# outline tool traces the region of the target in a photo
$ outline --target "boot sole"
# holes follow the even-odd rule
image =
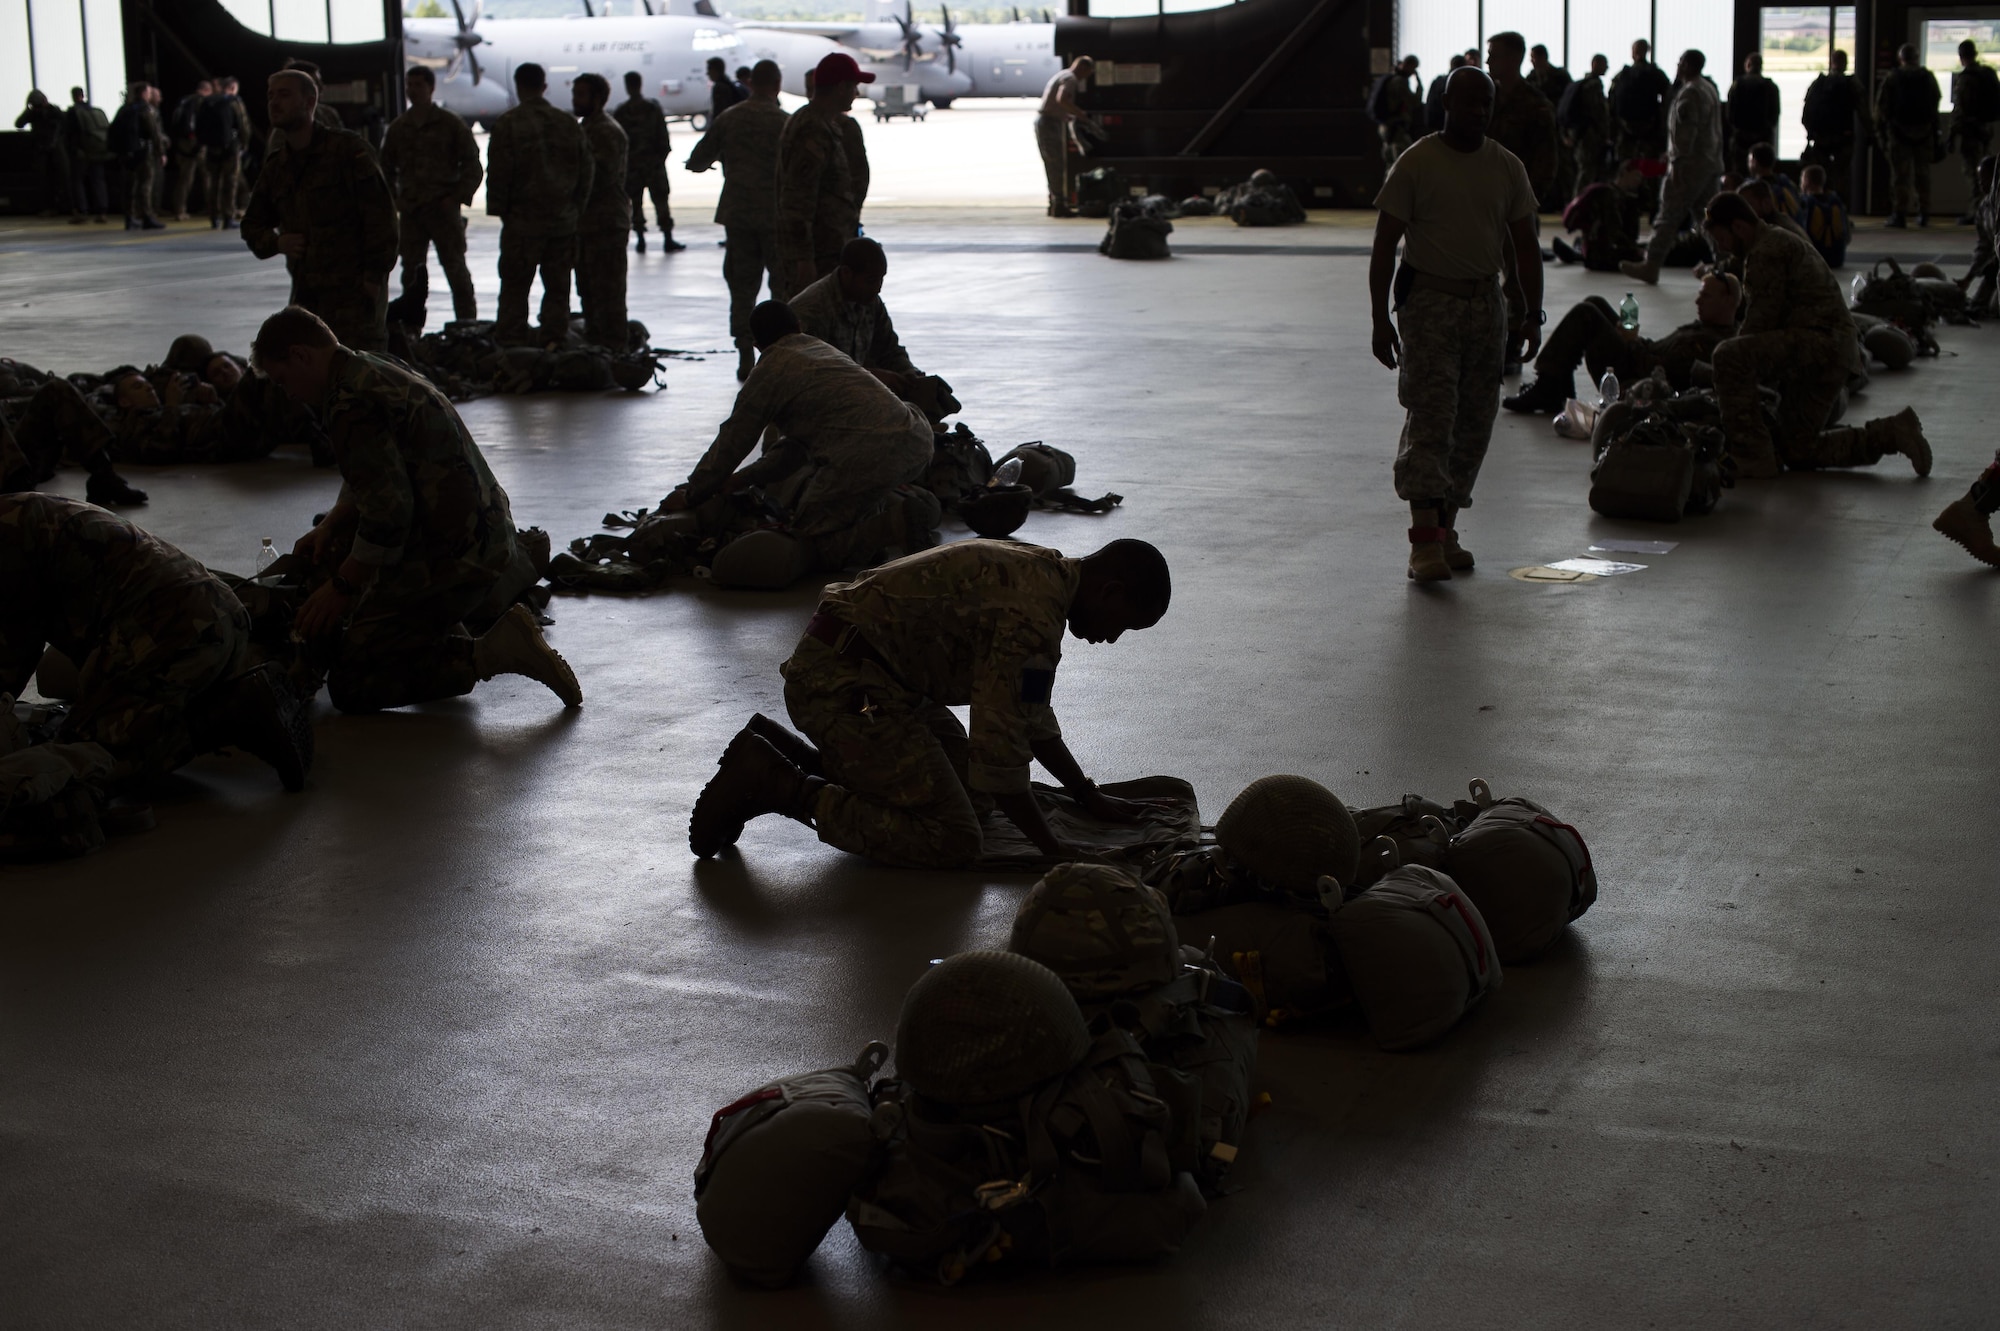
[[[726,769],[746,741],[759,738],[746,727],[733,738],[718,760],[717,773],[705,786],[690,814],[689,827],[689,848],[697,858],[707,859],[738,843],[747,821],[743,819],[725,820],[716,828],[703,829],[704,819],[714,817],[710,801],[716,797],[716,787]],[[710,835],[702,835],[705,829]]]
[[[1989,546],[1986,551],[1982,551],[1974,546],[1967,538],[1945,527],[1942,517],[1930,524],[1934,530],[1962,548],[1974,559],[1990,567],[2000,568],[2000,546]]]

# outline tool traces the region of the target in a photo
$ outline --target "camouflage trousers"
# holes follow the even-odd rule
[[[365,597],[332,646],[326,681],[330,701],[342,712],[370,712],[466,695],[479,681],[474,655],[474,641],[462,622],[486,605],[496,575],[464,573],[440,577],[419,587],[395,586],[392,573]]]
[[[1036,143],[1044,168],[1049,207],[1054,211],[1070,208],[1068,177],[1068,134],[1065,121],[1059,116],[1038,115],[1034,127]]]
[[[1670,167],[1662,186],[1660,204],[1654,218],[1653,230],[1646,246],[1646,262],[1656,266],[1663,262],[1676,243],[1683,228],[1701,235],[1705,207],[1717,191],[1719,172],[1711,164],[1675,164]]]
[[[1773,459],[1795,469],[1872,465],[1883,455],[1860,427],[1827,428],[1848,375],[1852,346],[1837,336],[1816,332],[1785,330],[1734,337],[1718,345],[1713,358],[1714,384],[1729,454],[1753,466]],[[1776,438],[1768,426],[1760,403],[1759,384],[1775,386],[1780,394]]]
[[[201,155],[199,149],[189,152],[176,147],[172,156],[173,173],[168,195],[175,216],[186,215],[194,181],[201,173]]]
[[[1891,207],[1898,214],[1929,215],[1931,200],[1931,170],[1934,146],[1926,139],[1911,144],[1891,131],[1888,136],[1888,155],[1891,173]]]
[[[127,190],[126,218],[130,220],[149,220],[157,217],[153,197],[158,172],[158,163],[153,154],[149,151],[126,166]]]
[[[1402,350],[1397,394],[1407,413],[1394,466],[1395,493],[1409,502],[1441,501],[1459,507],[1468,507],[1498,411],[1507,313],[1499,283],[1493,280],[1477,296],[1460,297],[1433,290],[1413,290],[1397,315]]]
[[[1978,162],[1991,151],[1995,127],[1993,123],[1961,118],[1952,126],[1962,172],[1968,187],[1968,213],[1976,206],[1980,199],[1977,183]]]
[[[729,225],[725,230],[724,279],[730,294],[730,331],[737,349],[751,349],[750,317],[768,273],[774,299],[781,281],[777,272],[773,239],[770,232]]]
[[[116,622],[80,664],[77,692],[61,735],[64,740],[96,742],[135,769],[157,773],[171,772],[207,748],[201,736],[204,695],[246,669],[251,630],[248,612],[223,584],[212,578],[159,594],[149,601],[147,619]]]
[[[585,324],[584,336],[587,341],[620,353],[626,350],[631,337],[627,319],[627,233],[622,229],[615,231],[586,231],[578,234],[575,285]]]
[[[241,199],[242,178],[239,158],[235,149],[209,150],[202,152],[202,173],[204,193],[212,222],[234,218]]]
[[[528,325],[528,306],[531,287],[539,271],[544,290],[539,313],[539,332],[541,341],[562,341],[567,337],[572,275],[576,259],[577,235],[530,235],[503,223],[498,264],[500,283],[495,337],[501,343],[519,345],[534,341]]]
[[[650,193],[654,209],[656,224],[663,235],[671,237],[674,225],[670,209],[670,182],[664,162],[654,167],[628,171],[625,182],[625,191],[631,207],[631,230],[643,238],[646,230],[643,202],[646,195]]]
[[[404,209],[399,212],[399,243],[402,266],[402,295],[411,305],[424,305],[430,288],[428,261],[430,251],[434,248],[452,296],[455,319],[470,320],[477,318],[477,303],[472,279],[466,260],[466,221],[456,200],[446,199],[417,207]]]
[[[26,399],[12,399],[0,407],[0,453],[5,455],[0,464],[0,491],[32,488],[51,478],[62,464],[86,466],[105,454],[115,441],[112,430],[67,379],[51,378]]]
[[[1392,167],[1411,144],[1411,138],[1408,126],[1399,125],[1378,125],[1377,130],[1382,145],[1381,154],[1385,167]]]
[[[821,640],[806,636],[782,669],[787,710],[794,724],[819,748],[827,782],[814,805],[814,824],[823,843],[890,865],[934,869],[963,867],[977,857],[983,844],[980,817],[967,783],[969,744],[966,732],[949,709],[902,686],[877,662],[843,656]]]
[[[360,275],[356,274],[349,280],[338,283],[310,284],[294,278],[289,301],[314,313],[326,323],[343,345],[353,350],[384,351],[388,350],[386,274],[382,274],[373,291],[364,286]]]
[[[811,543],[816,566],[827,570],[872,565],[891,547],[909,552],[930,547],[929,534],[942,514],[932,495],[913,485],[927,472],[935,452],[935,436],[914,407],[910,429],[904,437],[880,440],[864,451],[843,450],[833,457],[815,458],[807,442],[787,438],[776,441],[741,473],[790,513],[793,533]]]

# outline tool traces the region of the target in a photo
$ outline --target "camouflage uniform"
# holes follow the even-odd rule
[[[870,570],[854,582],[827,586],[820,613],[853,629],[856,644],[844,652],[809,634],[782,668],[787,708],[796,726],[820,748],[828,782],[811,811],[822,842],[896,866],[939,868],[964,866],[977,857],[983,842],[975,795],[1027,793],[1034,744],[1062,737],[1050,700],[1068,613],[1079,583],[1079,562],[1049,550],[1012,542],[970,540],[932,549]],[[971,736],[946,708],[970,704]]]
[[[657,224],[663,236],[671,240],[674,225],[670,210],[670,186],[666,163],[671,150],[668,123],[660,102],[635,95],[619,105],[612,114],[627,143],[623,164],[614,182],[629,206],[629,228],[643,240],[645,232],[644,197],[650,190]],[[603,170],[603,159],[600,153],[598,167]]]
[[[847,114],[829,112],[810,102],[789,117],[780,137],[773,279],[782,278],[786,288],[780,299],[793,295],[794,269],[800,261],[809,262],[820,277],[834,270],[845,242],[859,235],[860,216],[869,186],[869,168],[859,126]]]
[[[541,275],[540,338],[547,342],[567,338],[571,279],[580,211],[591,195],[593,164],[589,145],[576,117],[551,105],[543,96],[527,97],[496,120],[489,141],[486,212],[502,218],[499,265],[501,284],[496,335],[502,342],[523,343],[533,340],[527,323],[529,292],[538,269]]]
[[[1540,197],[1545,211],[1558,210],[1574,195],[1579,186],[1574,162],[1570,154],[1564,151],[1565,140],[1560,124],[1554,120],[1554,111],[1573,80],[1567,70],[1551,64],[1538,68],[1530,68],[1523,76],[1526,83],[1546,99],[1551,109],[1551,124],[1554,130],[1556,166],[1552,184]]]
[[[343,711],[369,711],[464,695],[478,682],[472,640],[460,622],[481,608],[518,553],[508,497],[450,403],[427,381],[385,358],[336,350],[327,396],[314,406],[324,423],[343,482],[341,498],[359,513],[349,557],[381,569],[334,646],[327,681],[330,699]]]
[[[1885,141],[1891,169],[1892,207],[1896,213],[1928,215],[1930,204],[1930,173],[1938,129],[1938,107],[1942,96],[1934,76],[1928,69],[1897,67],[1883,81],[1876,97],[1875,118]]]
[[[1477,296],[1467,298],[1432,290],[1414,290],[1397,313],[1397,324],[1402,350],[1398,374],[1398,398],[1407,413],[1393,469],[1397,496],[1411,502],[1439,500],[1456,507],[1468,507],[1497,414],[1509,315],[1505,297],[1497,280]]]
[[[1975,113],[1979,106],[1993,106],[2000,96],[1993,67],[1977,63],[1969,69],[1962,68],[1952,76],[1952,97],[1953,107],[1949,135],[1955,142],[1970,199],[1978,201],[1977,170],[1979,161],[1991,151],[1995,125],[1993,121],[1982,119]],[[1983,88],[1983,94],[1972,91],[1975,81]]]
[[[429,292],[428,255],[434,246],[451,292],[455,319],[470,320],[477,318],[476,294],[466,260],[467,224],[460,207],[470,203],[485,174],[470,127],[454,113],[433,105],[409,109],[387,127],[381,151],[382,170],[395,192],[398,205],[403,299],[421,310]]]
[[[935,450],[933,430],[921,411],[897,398],[881,382],[842,353],[815,338],[792,333],[765,349],[740,391],[733,412],[689,477],[687,498],[692,507],[720,493],[769,425],[778,427],[781,438],[747,471],[757,485],[783,484],[779,496],[793,516],[793,532],[810,541],[821,566],[837,568],[876,555],[885,546],[902,545],[899,488],[923,477]],[[890,513],[887,540],[874,522]]]
[[[725,178],[713,220],[725,227],[724,277],[730,292],[730,329],[738,349],[750,348],[749,317],[768,271],[774,297],[784,281],[777,275],[774,243],[776,222],[778,149],[789,116],[776,102],[753,98],[730,107],[714,120],[687,160],[690,170],[703,171],[720,161]]]
[[[631,339],[627,319],[627,228],[631,218],[625,186],[628,176],[628,140],[618,121],[601,111],[580,121],[592,156],[592,187],[578,221],[576,284],[588,341],[622,353]]]
[[[1553,108],[1548,99],[1524,79],[1514,79],[1503,88],[1496,82],[1494,108],[1487,135],[1521,159],[1538,202],[1545,197],[1555,181],[1558,153],[1558,138]],[[1504,294],[1510,319],[1517,322],[1525,316],[1525,295],[1518,282],[1517,266],[1510,263],[1504,273]]]
[[[1391,167],[1422,130],[1423,102],[1418,93],[1410,87],[1408,78],[1392,71],[1384,76],[1383,105],[1384,119],[1377,124],[1377,131],[1382,143],[1382,156],[1385,167]]]
[[[1716,346],[1732,335],[1733,330],[1697,322],[1682,325],[1661,339],[1629,338],[1622,334],[1616,310],[1603,298],[1592,295],[1571,309],[1550,333],[1535,361],[1536,375],[1559,381],[1572,380],[1578,365],[1586,365],[1593,380],[1599,380],[1607,369],[1615,373],[1622,383],[1635,383],[1661,368],[1676,392],[1691,388],[1694,363],[1711,360]]]
[[[127,219],[156,220],[154,197],[161,157],[171,146],[154,106],[142,100],[134,104],[134,114],[131,128],[132,150],[127,159],[128,192]]]
[[[50,479],[63,463],[82,466],[107,451],[115,439],[112,431],[79,390],[65,378],[29,372],[40,380],[29,390],[0,400],[0,490],[29,489]],[[26,382],[17,382],[15,388],[28,388]]]
[[[285,260],[293,282],[290,301],[315,313],[327,323],[344,345],[361,350],[386,350],[386,286],[398,252],[397,219],[390,192],[367,141],[358,135],[315,125],[306,148],[297,151],[284,142],[267,156],[248,203],[242,225],[243,240],[260,260],[277,254],[281,233],[305,236],[304,255]]]
[[[1714,384],[1730,452],[1749,467],[1767,466],[1771,458],[1793,467],[1866,465],[1880,459],[1880,448],[1871,448],[1862,429],[1826,430],[1835,402],[1857,360],[1856,332],[1839,283],[1809,242],[1777,227],[1767,227],[1745,259],[1743,281],[1747,310],[1739,335],[1720,343],[1713,356]],[[1777,438],[1774,442],[1760,406],[1759,384],[1776,387],[1781,395]]]
[[[1601,77],[1591,73],[1578,80],[1573,104],[1573,116],[1582,122],[1564,132],[1566,141],[1572,145],[1574,166],[1574,189],[1579,192],[1608,178],[1606,152],[1610,139],[1611,119]]]
[[[198,562],[121,518],[79,501],[38,493],[0,496],[0,692],[20,694],[50,644],[79,664],[79,687],[61,738],[101,744],[122,761],[142,771],[169,772],[199,753],[203,695],[230,680],[247,665],[250,618],[237,598]]]
[[[1684,222],[1699,233],[1705,206],[1716,190],[1722,170],[1722,120],[1719,99],[1706,80],[1697,76],[1683,83],[1675,94],[1668,116],[1668,171],[1662,186],[1661,201],[1647,245],[1646,261],[1657,268],[1675,244]]]
[[[867,369],[888,371],[909,376],[921,376],[899,339],[888,311],[878,293],[855,303],[845,300],[837,271],[821,278],[788,301],[805,334],[827,343]]]

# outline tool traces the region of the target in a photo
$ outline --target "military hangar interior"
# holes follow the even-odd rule
[[[1417,91],[1495,34],[1516,30],[1576,76],[1647,37],[1666,71],[1694,47],[1723,95],[1757,54],[1780,92],[1779,167],[1799,178],[1806,90],[1842,49],[1872,90],[1911,41],[1944,83],[1960,40],[2000,45],[2000,7],[1730,7],[1696,0],[1072,0],[1069,15],[955,14],[1099,65],[1080,97],[1094,141],[1065,183],[1085,217],[1047,216],[1033,97],[982,96],[988,34],[870,8],[910,46],[869,54],[900,118],[855,113],[874,171],[861,223],[890,258],[885,295],[903,342],[954,394],[991,459],[1034,439],[1075,455],[1075,494],[1123,496],[1104,512],[1036,506],[1012,538],[1079,556],[1119,538],[1153,542],[1172,569],[1172,609],[1115,645],[1071,640],[1052,696],[1082,767],[1106,781],[1180,777],[1209,825],[1260,777],[1307,776],[1359,812],[1417,792],[1450,808],[1478,777],[1585,838],[1596,903],[1435,1040],[1393,1050],[1343,925],[1359,912],[1339,872],[1283,905],[1321,968],[1317,1015],[1284,1012],[1276,960],[1172,900],[1189,975],[1258,1040],[1206,1211],[1139,1262],[1055,1261],[1161,1224],[1157,1184],[1105,1184],[1110,1135],[1020,1171],[1011,1136],[982,1119],[994,1164],[964,1164],[932,1208],[953,1241],[901,1262],[885,1256],[890,1177],[917,1157],[893,1114],[829,1118],[873,1144],[852,1204],[793,1278],[766,1289],[705,1246],[693,1179],[712,1134],[743,1160],[804,1111],[759,1089],[897,1040],[911,987],[961,952],[1005,948],[1036,868],[890,868],[772,816],[708,859],[689,854],[690,817],[747,715],[788,716],[784,663],[838,571],[775,590],[727,589],[677,566],[645,595],[564,592],[546,602],[546,636],[582,682],[580,711],[516,674],[448,700],[357,714],[310,702],[316,756],[298,794],[245,752],[208,753],[114,801],[78,776],[56,813],[10,777],[0,894],[0,1319],[10,1327],[1365,1326],[1991,1326],[1999,1306],[1995,838],[1997,576],[1931,527],[1993,461],[1995,332],[1940,317],[1933,354],[1847,382],[1852,422],[1916,408],[1933,457],[1739,480],[1710,511],[1667,524],[1593,512],[1592,443],[1560,436],[1549,412],[1499,412],[1477,502],[1457,522],[1477,569],[1419,582],[1393,467],[1405,419],[1396,376],[1371,355],[1370,243],[1385,165],[1370,92],[1411,53]],[[162,124],[198,79],[237,74],[262,155],[268,75],[303,57],[344,126],[375,140],[402,109],[404,55],[428,51],[441,87],[510,97],[506,70],[544,60],[559,107],[577,70],[501,34],[564,6],[207,0],[0,0],[0,96],[117,106],[130,80],[160,87]],[[702,120],[663,71],[678,250],[630,254],[626,305],[660,354],[644,390],[452,393],[516,520],[565,546],[673,490],[736,400],[715,174],[684,167]],[[70,223],[24,130],[0,136],[0,355],[60,376],[155,364],[182,333],[241,355],[295,288],[197,197],[192,221]],[[118,461],[150,501],[115,512],[216,571],[255,574],[264,537],[283,553],[351,486],[292,442],[228,466]],[[1976,244],[1954,145],[1940,144],[1928,226],[1894,227],[1889,154],[1863,137],[1844,182],[1855,232],[1838,280],[1933,260],[1958,279]],[[1112,262],[1098,252],[1107,202],[1209,196],[1260,169],[1275,171],[1309,216],[1277,228],[1182,212],[1165,262]],[[1636,298],[1646,337],[1690,318],[1698,282],[1685,266],[1642,280],[1547,262],[1549,331],[1584,297]],[[815,1157],[734,1201],[757,1242],[788,1231],[826,1174]],[[465,236],[479,316],[496,309],[501,221],[473,201]],[[66,718],[48,669],[17,703],[4,750]],[[731,11],[618,0],[569,29]],[[0,633],[16,633],[33,588],[0,546]],[[972,1000],[945,1020],[990,1051],[1000,1017]],[[856,14],[801,4],[740,15],[838,27]],[[1491,982],[1483,950],[1449,978],[1461,1007]],[[1137,1001],[1108,1009],[1091,1040],[1131,1040]],[[97,476],[66,465],[39,488],[81,500]],[[92,853],[26,859],[54,828]],[[942,517],[945,548],[971,536],[965,507]],[[764,41],[749,24],[695,47]],[[1444,867],[1476,836],[1454,822]],[[1542,244],[1567,234],[1543,199]]]

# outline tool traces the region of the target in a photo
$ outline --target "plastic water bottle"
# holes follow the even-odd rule
[[[1625,296],[1620,308],[1619,314],[1621,327],[1628,332],[1634,332],[1638,329],[1640,321],[1639,306],[1633,294],[1628,292]]]
[[[266,536],[261,539],[261,544],[256,556],[255,565],[257,577],[262,577],[279,556],[273,545],[273,538]]]
[[[990,488],[1006,488],[1018,483],[1022,468],[1021,459],[1017,457],[1006,460],[995,471],[989,483]]]
[[[1599,399],[1597,406],[1600,411],[1619,400],[1621,392],[1621,384],[1615,372],[1607,369],[1598,384]]]

